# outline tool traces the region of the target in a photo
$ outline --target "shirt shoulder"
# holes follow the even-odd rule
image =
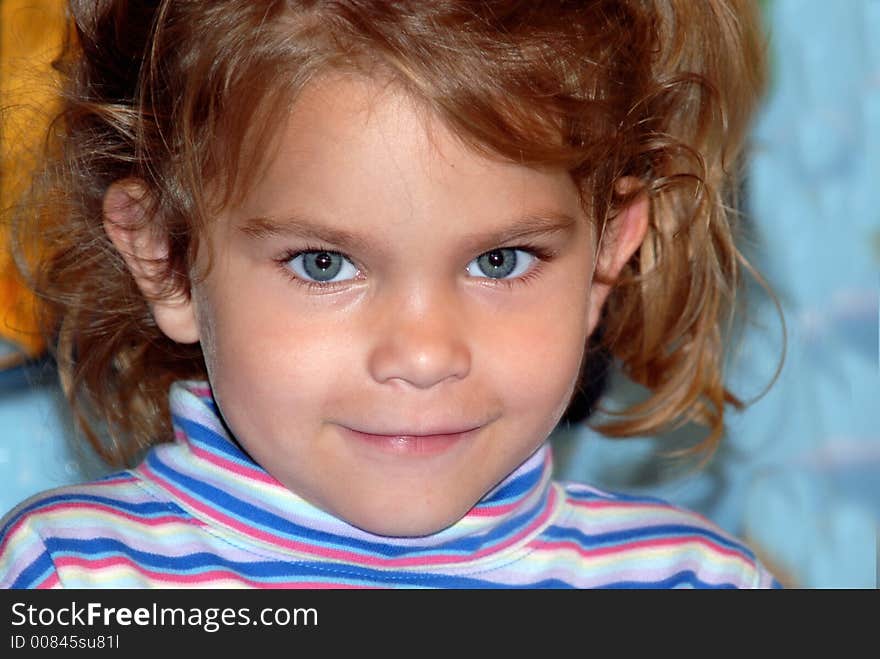
[[[169,504],[156,500],[139,485],[139,479],[126,470],[89,483],[61,487],[45,491],[27,499],[16,506],[0,520],[0,588],[48,588],[60,586],[58,556],[70,557],[97,550],[95,538],[117,538],[121,529],[149,518],[169,513]]]
[[[659,498],[610,492],[586,484],[557,482],[563,501],[563,513],[543,532],[552,547],[578,557],[588,586],[635,588],[777,588],[781,585],[762,564],[747,545],[698,513],[671,504]]]

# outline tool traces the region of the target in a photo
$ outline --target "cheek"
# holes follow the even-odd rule
[[[273,424],[305,423],[325,416],[339,406],[342,398],[360,390],[352,391],[353,346],[358,345],[352,334],[352,323],[329,322],[326,317],[291,304],[290,296],[277,296],[263,285],[259,293],[240,288],[235,297],[235,304],[220,304],[212,308],[213,316],[204,322],[211,329],[211,348],[205,356],[213,390],[233,429],[243,433],[247,427],[259,432],[280,432],[284,429],[270,430]]]
[[[487,345],[492,353],[496,381],[503,383],[509,402],[526,410],[532,406],[531,412],[542,410],[550,414],[561,414],[573,390],[585,349],[587,337],[586,317],[587,309],[585,294],[579,290],[544,300],[539,308],[534,308],[528,313],[519,315],[487,337]]]
[[[305,382],[315,387],[321,379],[326,379],[333,373],[332,364],[338,360],[338,344],[332,340],[332,332],[319,332],[294,314],[273,312],[262,313],[252,308],[249,313],[243,313],[232,318],[218,319],[218,330],[215,335],[215,354],[218,367],[229,377],[257,386],[262,381],[272,384],[298,383],[301,387]]]

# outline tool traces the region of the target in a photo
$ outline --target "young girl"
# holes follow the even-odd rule
[[[724,404],[739,402],[721,383],[722,339],[742,260],[727,205],[740,149],[763,79],[756,9],[746,0],[419,1],[223,0],[215,2],[71,2],[76,38],[60,64],[68,80],[54,157],[35,189],[44,205],[32,205],[19,237],[26,255],[31,234],[51,250],[31,271],[52,323],[62,383],[86,436],[110,464],[139,464],[93,483],[50,491],[18,505],[0,525],[0,584],[7,587],[764,587],[778,585],[748,549],[703,518],[663,503],[552,481],[548,435],[592,382],[594,361],[606,353],[652,396],[600,429],[614,436],[644,434],[692,419],[710,427],[703,449],[710,452],[723,432]]]

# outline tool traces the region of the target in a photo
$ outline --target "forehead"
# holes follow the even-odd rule
[[[441,220],[448,224],[481,222],[485,219],[528,214],[581,214],[580,201],[575,185],[565,170],[528,167],[480,152],[460,139],[428,107],[394,83],[348,72],[332,72],[308,83],[272,131],[273,136],[261,171],[239,205],[225,213],[234,225],[255,217],[272,218],[304,214],[377,231],[428,219]]]

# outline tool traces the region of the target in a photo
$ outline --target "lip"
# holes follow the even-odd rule
[[[434,432],[430,434],[419,434],[408,432],[385,434],[378,434],[361,431],[342,426],[345,433],[353,439],[381,451],[397,455],[428,456],[444,453],[475,435],[482,427],[477,427],[464,430],[448,432]]]

